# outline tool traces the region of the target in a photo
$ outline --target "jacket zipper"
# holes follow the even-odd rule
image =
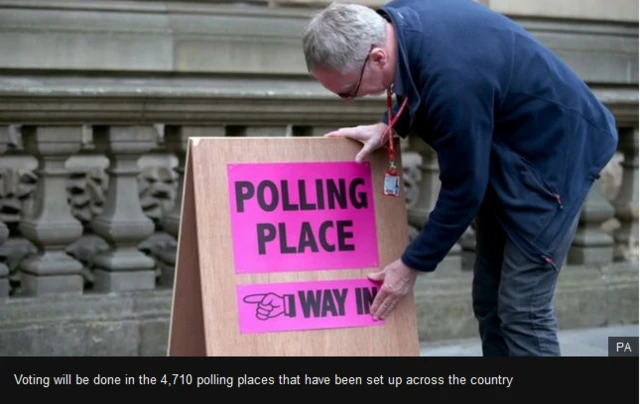
[[[557,202],[561,210],[562,208],[563,210],[563,205],[561,196],[557,193],[553,193],[553,196],[554,198]]]
[[[548,264],[553,266],[553,268],[557,270],[556,264],[555,263],[552,258],[549,257],[545,255],[541,255],[542,259]]]
[[[561,196],[547,183],[532,165],[528,162],[529,170],[538,181],[543,187],[546,191],[550,193],[557,203],[561,210],[564,208]]]

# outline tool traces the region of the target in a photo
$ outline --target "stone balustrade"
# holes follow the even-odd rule
[[[296,82],[297,93],[265,91],[278,85],[247,81],[233,89],[212,80],[212,90],[202,89],[200,79],[179,79],[174,87],[164,79],[150,79],[131,87],[124,78],[115,89],[99,84],[103,94],[98,97],[94,81],[79,78],[62,86],[56,81],[42,78],[24,91],[11,86],[0,88],[0,341],[6,354],[73,354],[164,355],[175,267],[187,139],[192,136],[319,136],[335,128],[377,120],[384,105],[383,99],[372,98],[348,105],[318,90],[309,79]],[[562,326],[587,326],[637,318],[638,238],[638,133],[634,94],[597,88],[597,92],[619,119],[620,150],[604,171],[585,204],[579,228],[559,286],[558,309]],[[420,280],[415,289],[421,340],[428,340],[475,335],[468,298],[474,254],[474,234],[471,226],[433,275]],[[409,234],[414,236],[435,204],[439,187],[437,158],[429,147],[413,138],[402,142]],[[5,75],[5,82],[17,79]]]
[[[265,125],[254,125],[248,116],[246,124],[217,122],[153,123],[146,121],[109,125],[86,122],[84,114],[78,114],[77,121],[60,124],[32,121],[16,124],[0,124],[0,191],[0,315],[20,332],[0,332],[0,339],[21,349],[27,344],[35,344],[35,351],[4,351],[14,353],[70,352],[82,355],[100,352],[123,354],[163,354],[171,289],[175,273],[176,241],[179,234],[181,192],[187,139],[191,136],[241,136],[265,134],[272,136],[319,136],[331,128],[324,121],[322,125],[302,125],[300,121],[271,120]],[[583,210],[579,230],[568,258],[561,294],[565,324],[587,325],[632,316],[637,305],[638,227],[638,127],[620,127],[620,149],[590,194]],[[474,254],[473,228],[469,229],[441,265],[436,278],[418,284],[416,292],[422,340],[471,335],[474,325],[466,308],[468,278],[463,274],[471,272]],[[31,324],[49,324],[48,315],[61,316],[51,297],[77,296],[71,316],[96,315],[81,331],[102,338],[112,331],[96,329],[95,321],[109,315],[111,327],[119,327],[124,317],[147,318],[131,343],[121,349],[114,339],[108,347],[73,345],[75,329],[47,326],[47,333],[63,333],[66,342],[51,346],[45,337],[28,331]],[[434,205],[438,189],[438,167],[432,150],[410,139],[402,144],[410,234],[415,234]],[[584,292],[603,282],[584,269],[590,267],[614,280],[588,302],[613,302],[618,309],[596,307],[584,309]],[[356,124],[361,110],[374,109],[375,100],[342,114],[344,119],[331,122],[338,126]],[[623,288],[625,294],[614,300],[606,293],[618,293],[613,288]],[[126,304],[114,305],[115,299],[141,299]],[[33,323],[20,323],[20,313],[27,313]],[[131,304],[139,310],[153,310],[134,314],[127,311]],[[26,338],[24,342],[7,342],[7,338]],[[582,319],[574,316],[585,311],[592,313]],[[259,108],[250,113],[258,115],[265,113]],[[111,312],[125,309],[118,317]],[[97,295],[106,296],[104,301],[96,300]],[[156,298],[144,292],[158,293]],[[3,312],[2,303],[10,303]],[[364,116],[373,117],[369,110]]]
[[[181,193],[187,140],[190,136],[240,136],[263,134],[270,136],[320,135],[321,129],[292,130],[292,124],[285,122],[269,126],[251,125],[249,120],[246,125],[201,124],[197,126],[159,123],[58,125],[27,123],[2,127],[1,136],[3,154],[0,158],[3,186],[0,232],[2,264],[0,268],[0,291],[4,297],[39,296],[51,294],[148,290],[171,286],[174,274],[176,240],[179,234]],[[616,161],[606,170],[621,169],[620,184],[608,184],[615,188],[607,198],[603,186],[596,184],[584,206],[577,235],[568,258],[568,264],[606,266],[615,262],[638,263],[637,223],[638,219],[638,128],[621,128],[620,163]],[[415,234],[433,207],[438,193],[438,167],[432,150],[411,138],[403,144],[407,193],[408,224]],[[470,270],[473,254],[473,233],[472,228],[441,265],[440,271]],[[10,214],[4,214],[12,205],[15,210]],[[462,260],[463,245],[468,258]]]

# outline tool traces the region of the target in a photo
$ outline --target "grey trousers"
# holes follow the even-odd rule
[[[558,328],[553,303],[558,274],[573,240],[578,223],[579,215],[574,219],[573,225],[560,244],[553,259],[556,265],[534,262],[527,258],[509,241],[501,227],[486,215],[481,215],[475,220],[476,236],[476,257],[472,290],[473,310],[478,323],[484,356],[561,356],[557,335]]]

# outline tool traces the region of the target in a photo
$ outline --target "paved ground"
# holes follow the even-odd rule
[[[636,323],[635,325],[620,325],[594,328],[580,329],[561,330],[559,334],[562,356],[608,356],[608,336],[639,336],[639,327]],[[482,356],[482,353],[479,339],[475,338],[473,339],[455,340],[444,341],[435,343],[422,344],[421,349],[421,356]]]

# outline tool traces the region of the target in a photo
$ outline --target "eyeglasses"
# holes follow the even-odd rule
[[[358,80],[354,89],[350,92],[338,93],[338,96],[344,99],[351,99],[355,98],[359,90],[366,65],[367,65],[372,49],[373,51],[374,45],[371,45],[363,64]]]

